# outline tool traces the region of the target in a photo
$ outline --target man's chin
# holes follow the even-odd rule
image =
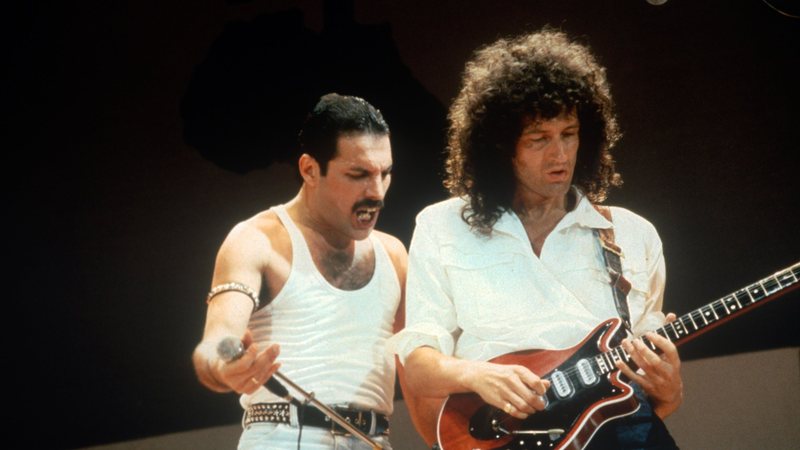
[[[354,231],[352,235],[353,239],[357,241],[360,241],[368,238],[371,233],[374,229],[374,227],[370,227],[367,229],[359,229]]]

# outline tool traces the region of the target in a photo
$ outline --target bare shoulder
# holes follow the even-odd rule
[[[266,265],[273,250],[281,247],[284,241],[288,239],[287,234],[276,214],[268,210],[259,213],[235,225],[228,234],[220,249],[218,257],[223,260],[233,258],[243,261],[247,261],[260,265]]]
[[[396,237],[386,233],[374,229],[373,232],[383,245],[392,259],[399,258],[403,259],[407,258],[407,252],[404,244]]]
[[[397,238],[386,233],[375,230],[373,232],[383,245],[387,252],[402,282],[404,283],[406,271],[407,271],[407,260],[408,258],[407,251],[403,243]]]

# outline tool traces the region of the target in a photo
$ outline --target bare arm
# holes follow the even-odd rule
[[[280,366],[275,361],[280,350],[276,343],[260,350],[253,342],[247,326],[254,307],[253,301],[244,292],[228,291],[215,296],[208,306],[204,336],[193,353],[193,361],[196,373],[200,382],[212,391],[221,392],[235,391],[239,393],[252,393],[262,385]],[[272,252],[269,240],[263,233],[251,224],[245,222],[234,228],[228,236],[219,251],[215,266],[212,286],[234,281],[246,285],[258,293],[261,287],[262,272],[268,263]],[[218,357],[216,348],[219,341],[228,336],[240,337],[246,349],[244,355],[234,362],[226,363]]]
[[[430,347],[419,347],[406,358],[407,382],[411,390],[420,395],[428,397],[444,397],[453,393],[476,392],[485,402],[505,411],[508,405],[512,407],[508,413],[522,419],[544,408],[542,396],[549,387],[549,382],[542,379],[525,367],[517,365],[506,365],[480,361],[469,361],[446,355]]]

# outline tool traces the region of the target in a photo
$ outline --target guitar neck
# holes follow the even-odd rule
[[[781,296],[800,286],[800,261],[759,281],[692,311],[654,331],[659,335],[668,339],[677,345],[687,342],[693,338],[735,317]],[[597,356],[596,360],[601,373],[605,373],[615,370],[613,363],[619,360],[632,364],[630,357],[620,345]],[[644,336],[643,342],[656,352],[661,351]]]
[[[658,329],[657,333],[678,345],[688,341],[708,330],[730,319],[767,302],[775,299],[799,286],[800,276],[800,262],[748,286],[688,313]]]

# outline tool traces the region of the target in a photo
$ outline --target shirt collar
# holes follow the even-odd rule
[[[521,221],[515,212],[509,208],[506,212],[502,214],[492,228],[493,232],[496,232],[508,234],[527,241],[527,234]]]
[[[577,204],[575,208],[564,216],[554,229],[554,233],[574,225],[595,229],[602,229],[613,228],[613,223],[609,221],[598,212],[586,196],[577,187],[573,186],[573,192],[577,197]],[[527,239],[527,235],[520,219],[510,208],[500,217],[493,227],[493,231],[509,234],[523,239]]]
[[[573,191],[578,198],[576,207],[571,211],[565,215],[553,231],[556,232],[567,228],[574,225],[594,229],[604,229],[613,228],[613,223],[609,221],[599,213],[589,199],[577,187],[573,186]]]

